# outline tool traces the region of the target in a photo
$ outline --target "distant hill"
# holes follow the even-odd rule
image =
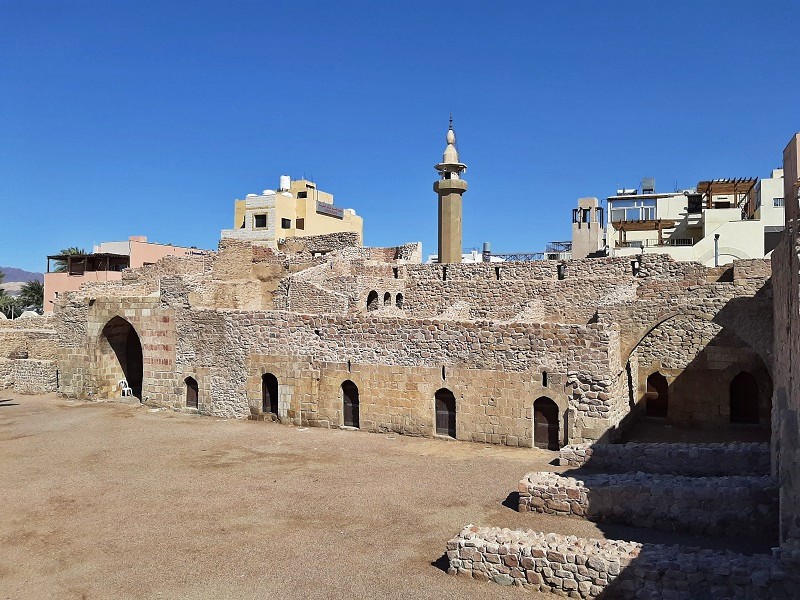
[[[0,269],[4,274],[3,284],[7,283],[35,281],[43,282],[44,278],[42,273],[30,272],[21,269],[10,267],[0,267]]]

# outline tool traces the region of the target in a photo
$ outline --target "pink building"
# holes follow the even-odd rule
[[[112,242],[105,242],[95,246],[91,254],[69,255],[53,255],[47,257],[48,261],[47,271],[44,277],[44,313],[52,313],[54,300],[65,293],[78,290],[82,283],[87,282],[121,280],[121,270],[128,268],[137,268],[154,263],[166,256],[194,256],[208,254],[208,250],[147,242],[147,236],[131,236],[128,241]],[[50,265],[51,259],[64,265],[64,269],[58,272],[51,272]]]

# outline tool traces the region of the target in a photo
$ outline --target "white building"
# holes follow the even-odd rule
[[[666,253],[681,261],[697,261],[708,266],[728,264],[735,259],[760,258],[768,255],[777,244],[784,221],[783,196],[783,170],[774,169],[770,178],[760,180],[750,178],[701,181],[696,189],[670,193],[656,193],[653,179],[644,179],[641,190],[618,190],[617,194],[607,198],[606,242],[611,256],[635,255],[644,252]]]

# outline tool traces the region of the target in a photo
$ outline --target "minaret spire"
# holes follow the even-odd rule
[[[442,162],[435,166],[440,176],[440,180],[435,182],[433,187],[438,196],[438,228],[439,232],[438,249],[438,262],[443,263],[460,263],[462,259],[462,195],[467,189],[467,183],[459,177],[468,168],[460,161],[456,145],[456,136],[453,126],[453,119],[451,110],[446,140],[447,145],[444,152]]]

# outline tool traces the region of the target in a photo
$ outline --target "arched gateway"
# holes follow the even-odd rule
[[[143,373],[143,359],[141,342],[137,333],[131,323],[118,316],[111,319],[104,327],[101,333],[99,341],[97,368],[97,392],[99,397],[115,397],[121,395],[121,382],[125,382],[132,391],[133,396],[142,399]]]

